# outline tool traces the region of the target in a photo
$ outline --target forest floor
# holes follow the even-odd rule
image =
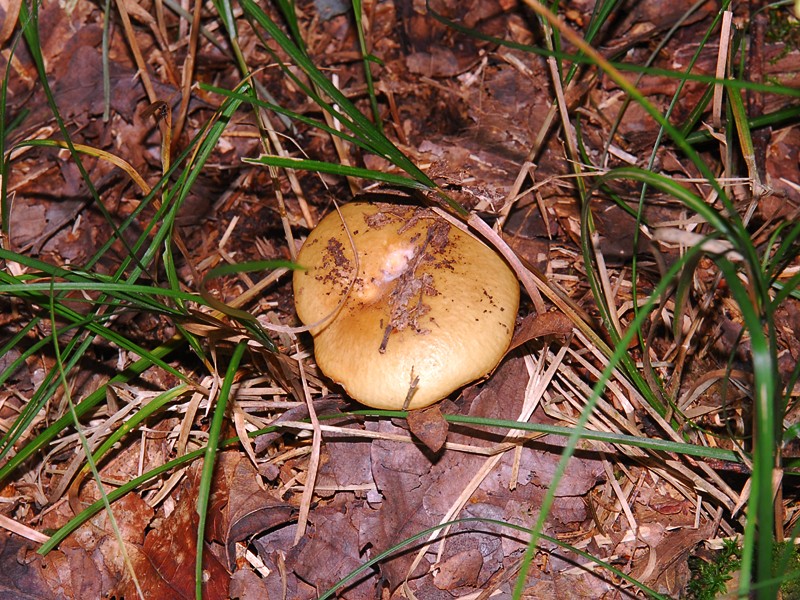
[[[744,312],[718,263],[747,253],[722,239],[687,264],[631,338],[620,343],[645,302],[692,247],[707,243],[708,223],[680,195],[693,195],[732,220],[719,196],[723,189],[756,250],[776,246],[800,215],[798,98],[784,91],[800,87],[800,27],[787,6],[736,5],[728,22],[713,2],[621,1],[598,26],[592,0],[561,2],[556,10],[561,26],[590,40],[598,55],[614,63],[645,100],[638,101],[592,57],[576,64],[574,40],[546,24],[528,2],[363,0],[358,21],[348,1],[298,1],[294,20],[281,17],[279,1],[261,8],[296,41],[310,63],[446,194],[499,232],[527,273],[513,344],[493,374],[452,394],[432,411],[411,416],[366,411],[315,367],[312,336],[297,329],[290,269],[225,271],[219,267],[257,261],[290,261],[315,223],[350,199],[432,198],[369,181],[362,172],[270,168],[258,157],[278,155],[400,175],[392,161],[311,125],[309,119],[347,130],[314,102],[306,68],[264,31],[247,3],[229,5],[238,28],[235,47],[224,19],[226,3],[44,1],[29,26],[38,36],[19,37],[32,9],[0,1],[3,145],[3,272],[2,307],[0,373],[0,598],[195,598],[198,530],[203,531],[203,598],[313,598],[334,591],[344,598],[507,598],[580,598],[689,597],[690,561],[713,566],[727,541],[744,539],[750,497],[754,422],[754,352]],[[796,537],[797,380],[800,351],[800,302],[788,293],[770,314],[780,431],[796,431],[777,444],[786,472],[772,506],[777,540]],[[243,80],[242,65],[249,67],[258,97],[293,114],[241,106],[226,117],[219,110]],[[133,481],[133,489],[91,515],[47,553],[36,552],[77,515]],[[764,85],[734,89],[751,123],[744,138],[729,91],[708,81],[715,75]],[[138,288],[113,288],[118,282],[166,291],[151,309]],[[800,265],[792,254],[770,282],[790,281]],[[682,135],[676,143],[645,108],[654,106]],[[203,452],[218,423],[222,440],[240,435],[213,455]],[[225,376],[235,344],[250,340],[234,375]],[[207,156],[194,151],[213,125],[222,127]],[[223,422],[213,418],[226,383],[233,384]],[[637,169],[659,175],[643,196]],[[86,447],[97,452],[99,482],[86,458]],[[70,289],[28,287],[50,282],[78,282]],[[530,531],[540,520],[538,546],[529,549]],[[275,345],[250,335],[255,322]],[[217,461],[213,481],[202,470],[209,460]],[[682,140],[708,168],[688,158]],[[525,431],[508,426],[513,420],[533,424]]]

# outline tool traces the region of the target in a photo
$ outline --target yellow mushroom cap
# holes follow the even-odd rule
[[[342,386],[353,399],[374,408],[401,409],[409,396],[408,409],[422,408],[438,401],[460,387],[489,373],[498,363],[510,344],[519,303],[519,283],[503,259],[480,241],[452,225],[430,209],[403,205],[352,202],[326,216],[309,235],[296,260],[306,270],[295,270],[293,282],[296,311],[303,324],[312,325],[316,362],[323,373]],[[352,249],[354,245],[358,253],[358,274]],[[348,237],[342,217],[353,239]]]

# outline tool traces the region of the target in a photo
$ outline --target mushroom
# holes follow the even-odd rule
[[[396,204],[352,202],[326,216],[309,235],[296,259],[303,269],[294,271],[293,284],[297,315],[313,334],[316,361],[322,372],[345,389],[349,396],[365,405],[385,409],[418,409],[434,403],[464,385],[489,373],[499,362],[511,342],[519,301],[519,283],[513,272],[500,256],[473,236],[460,230],[430,209]],[[353,247],[358,251],[358,261],[354,260]]]

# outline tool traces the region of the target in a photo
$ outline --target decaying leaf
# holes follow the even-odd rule
[[[182,486],[180,497],[171,513],[153,524],[153,528],[146,536],[142,545],[132,544],[127,546],[137,584],[147,590],[150,597],[157,599],[195,599],[195,565],[197,550],[198,515],[196,506],[200,468],[196,464],[187,471],[188,475]],[[230,575],[221,560],[206,546],[203,553],[204,582],[203,587],[203,597],[212,600],[227,598]],[[116,588],[115,593],[132,598],[137,597],[136,585],[130,573],[125,578]]]
[[[408,413],[407,421],[412,434],[417,438],[434,454],[438,453],[444,445],[447,437],[448,427],[447,421],[443,419],[438,403],[420,410],[415,410]]]
[[[293,520],[296,513],[296,509],[278,499],[273,491],[268,491],[260,485],[260,477],[250,461],[245,458],[237,451],[221,453],[218,458],[209,512],[209,519],[206,532],[206,539],[220,543],[226,548],[228,564],[228,569],[233,570],[235,566],[235,543],[247,540],[269,529],[284,525]]]

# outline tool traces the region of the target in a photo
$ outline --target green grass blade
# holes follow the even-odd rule
[[[244,103],[248,103],[273,112],[279,115],[315,128],[322,130],[330,135],[338,137],[347,142],[355,145],[368,152],[375,153],[379,152],[368,141],[359,137],[353,136],[329,126],[324,122],[282,107],[272,102],[266,101],[252,95],[241,93],[200,82],[199,88],[206,91],[222,95],[228,98],[236,98]]]
[[[148,482],[174,469],[184,467],[193,461],[204,456],[207,448],[203,447],[166,462],[135,478],[108,493],[108,500],[112,503],[127,494]],[[37,550],[38,554],[45,555],[55,548],[74,531],[93,516],[103,509],[103,502],[99,499],[87,507],[51,536],[49,540]],[[219,443],[219,448],[226,448],[240,443],[240,439],[236,437],[231,437]],[[272,426],[247,434],[251,438],[276,431],[277,427]]]
[[[205,529],[216,457],[220,443],[220,437],[232,386],[241,360],[247,347],[247,343],[239,343],[235,348],[226,372],[216,403],[208,436],[208,442],[203,457],[203,466],[198,490],[197,509],[199,516],[197,536],[197,551],[195,577],[195,590],[197,600],[202,600],[203,576],[203,566],[202,561],[204,545]]]
[[[71,419],[87,461],[86,465],[91,472],[106,513],[124,563],[128,568],[137,590],[141,591],[136,575],[131,566],[127,551],[115,515],[111,508],[109,500],[96,463],[93,458],[88,441],[82,430],[75,408],[67,378],[67,372],[64,368],[60,350],[59,336],[51,336],[54,353],[54,357],[58,374],[57,378],[64,392],[68,408],[67,414]],[[51,329],[56,329],[55,295],[52,290],[49,296],[51,300],[49,309]]]
[[[729,106],[732,113],[741,152],[746,164],[754,195],[758,198],[765,193],[756,162],[755,151],[749,127],[747,125],[747,114],[741,94],[742,91],[728,88],[728,92]]]
[[[746,329],[750,337],[754,376],[754,410],[755,414],[752,483],[742,547],[742,564],[739,593],[746,596],[750,591],[753,559],[755,558],[758,581],[765,581],[771,578],[774,519],[772,484],[776,458],[776,428],[780,423],[776,419],[776,392],[778,384],[776,369],[777,360],[773,354],[775,346],[772,333],[764,336],[761,313],[752,304],[751,295],[739,279],[735,266],[724,258],[718,258],[716,262],[724,274],[732,295],[740,308]],[[776,589],[768,586],[767,591],[759,590],[759,598],[775,598]]]
[[[800,97],[800,89],[793,87],[772,83],[767,84],[736,79],[730,80],[720,80],[713,76],[642,65],[634,63],[620,62],[616,60],[607,60],[606,64],[621,72],[640,73],[656,77],[700,82],[711,85],[722,84],[733,89],[750,90],[756,92],[773,94],[795,98]],[[590,55],[585,54],[579,50],[576,54],[549,50],[543,47],[515,42],[483,33],[472,28],[467,27],[445,17],[433,10],[428,6],[428,14],[433,18],[458,32],[491,44],[522,51],[545,57],[552,57],[564,62],[572,62],[580,65],[597,66],[597,60]]]
[[[105,384],[89,395],[75,406],[76,415],[81,418],[102,401],[105,400],[107,387],[115,384],[126,383],[137,377],[153,365],[153,358],[162,359],[176,349],[184,344],[183,340],[173,340],[147,353],[147,357],[141,358],[132,364],[124,371],[114,376]],[[22,463],[43,448],[66,428],[71,424],[71,415],[64,415],[26,444],[0,468],[0,482],[4,482],[15,470]],[[6,445],[3,449],[3,455],[7,454],[10,445]],[[89,344],[84,339],[84,343]]]
[[[317,94],[281,63],[286,74],[317,104],[349,128],[356,136],[368,141],[372,144],[377,154],[389,160],[404,170],[415,179],[431,188],[435,187],[434,183],[364,116],[341,91],[329,81],[309,58],[253,0],[242,0],[241,5],[247,15],[253,19],[273,38],[316,87],[321,90],[331,99],[332,103],[327,102]],[[339,109],[334,108],[334,103]]]
[[[6,51],[8,53],[2,80],[0,84],[0,229],[7,240],[9,233],[10,201],[7,190],[8,182],[9,160],[6,146],[9,132],[16,126],[14,122],[7,124],[8,91],[13,62],[16,58],[16,50],[22,34],[17,34],[10,46]],[[24,112],[18,115],[17,121],[24,116]]]
[[[800,121],[800,106],[793,106],[773,111],[756,117],[749,117],[746,121],[747,128],[751,130],[759,129],[765,127],[780,127],[789,125]],[[687,143],[694,145],[712,141],[713,138],[710,132],[704,130],[691,133],[686,136]],[[730,84],[730,89],[742,89]]]
[[[523,556],[520,567],[520,573],[514,591],[515,597],[520,598],[524,590],[526,576],[534,557],[538,541],[555,498],[555,493],[559,482],[566,471],[567,463],[576,450],[579,440],[586,435],[586,427],[593,410],[614,370],[627,353],[627,349],[633,338],[641,328],[645,320],[681,270],[685,260],[690,260],[702,251],[698,245],[688,250],[685,257],[671,266],[641,310],[634,318],[615,349],[592,392],[591,396],[587,399],[573,430],[566,442],[560,459],[553,474],[553,480],[542,502],[538,519],[533,529],[530,542]]]
[[[302,169],[327,173],[348,177],[357,177],[381,182],[397,186],[421,190],[427,190],[427,186],[414,179],[389,173],[335,163],[305,159],[298,159],[274,156],[261,156],[253,159],[244,159],[244,162],[251,164],[260,164],[295,169]]]
[[[734,451],[718,447],[702,446],[657,438],[651,438],[586,429],[580,433],[582,439],[604,442],[610,444],[635,447],[661,452],[665,452],[742,464],[742,460],[739,454]],[[569,438],[575,433],[576,429],[571,427],[496,419],[454,414],[444,414],[443,418],[449,423],[456,424],[498,428],[502,430],[516,430],[553,435]],[[364,409],[360,410],[348,411],[347,414],[372,417],[406,419],[409,413],[403,411]],[[339,418],[342,416],[338,414],[326,418]],[[319,416],[321,421],[327,417]]]
[[[320,596],[318,600],[326,600],[337,595],[337,591],[341,589],[360,575],[404,548],[434,533],[460,524],[471,523],[480,523],[489,524],[527,534],[533,534],[532,530],[512,523],[491,519],[475,517],[469,517],[443,523],[422,531],[401,541],[367,561],[342,579]],[[538,536],[543,540],[560,548],[574,553],[611,573],[632,585],[652,598],[658,600],[669,600],[669,599],[616,568],[612,565],[595,557],[589,553],[565,543],[557,538],[542,534]]]
[[[103,28],[101,44],[103,95],[103,111],[102,119],[105,124],[110,120],[111,104],[110,60],[109,57],[111,22],[111,0],[105,0],[103,6]]]
[[[161,393],[151,399],[145,404],[133,415],[125,421],[106,438],[96,449],[92,454],[92,458],[95,462],[99,462],[108,450],[110,449],[126,435],[135,430],[137,426],[156,413],[167,404],[187,393],[191,388],[185,384],[181,385]]]
[[[140,486],[171,470],[184,466],[204,455],[205,448],[201,448],[167,462],[133,479],[107,494],[108,500],[111,504],[126,494],[131,492]],[[99,499],[87,507],[56,532],[36,552],[44,556],[57,547],[62,541],[103,508],[103,502]]]
[[[375,154],[384,158],[407,173],[411,178],[429,190],[437,190],[437,194],[452,211],[466,217],[467,211],[456,202],[439,190],[435,184],[422,170],[391,142],[376,125],[370,122],[344,94],[323,75],[309,58],[253,0],[241,0],[241,5],[246,15],[261,26],[282,48],[309,79],[315,88],[321,90],[332,102],[328,102],[307,85],[280,61],[278,57],[273,57],[300,89],[319,106],[337,119],[358,138],[369,144]]]
[[[20,19],[23,24],[22,33],[28,44],[28,49],[35,65],[39,80],[51,111],[69,152],[93,200],[93,204],[100,212],[116,237],[129,253],[133,255],[132,250],[129,246],[126,239],[118,229],[115,220],[106,208],[80,157],[80,153],[76,150],[69,131],[62,117],[48,79],[40,42],[38,12],[40,3],[34,2],[29,6],[23,2],[20,12]]]
[[[352,4],[354,15],[356,32],[358,37],[359,47],[361,52],[366,85],[374,124],[378,129],[382,131],[382,121],[376,95],[371,67],[372,63],[380,63],[379,59],[370,53],[367,47],[364,29],[364,24],[362,16],[363,6],[362,0],[352,0]]]
[[[58,369],[50,369],[14,421],[0,440],[0,461],[4,458],[14,449],[14,445],[32,423],[44,406],[55,393],[58,386],[57,378],[58,374]],[[66,367],[69,372],[76,365],[79,358],[90,344],[90,339],[76,335],[69,342],[62,353],[69,358]],[[0,483],[5,479],[3,466],[0,470]],[[42,339],[52,344],[53,334],[52,334]],[[25,446],[18,451],[17,455],[25,452]],[[69,426],[69,420],[65,419],[63,427]],[[9,464],[15,459],[11,458]]]

